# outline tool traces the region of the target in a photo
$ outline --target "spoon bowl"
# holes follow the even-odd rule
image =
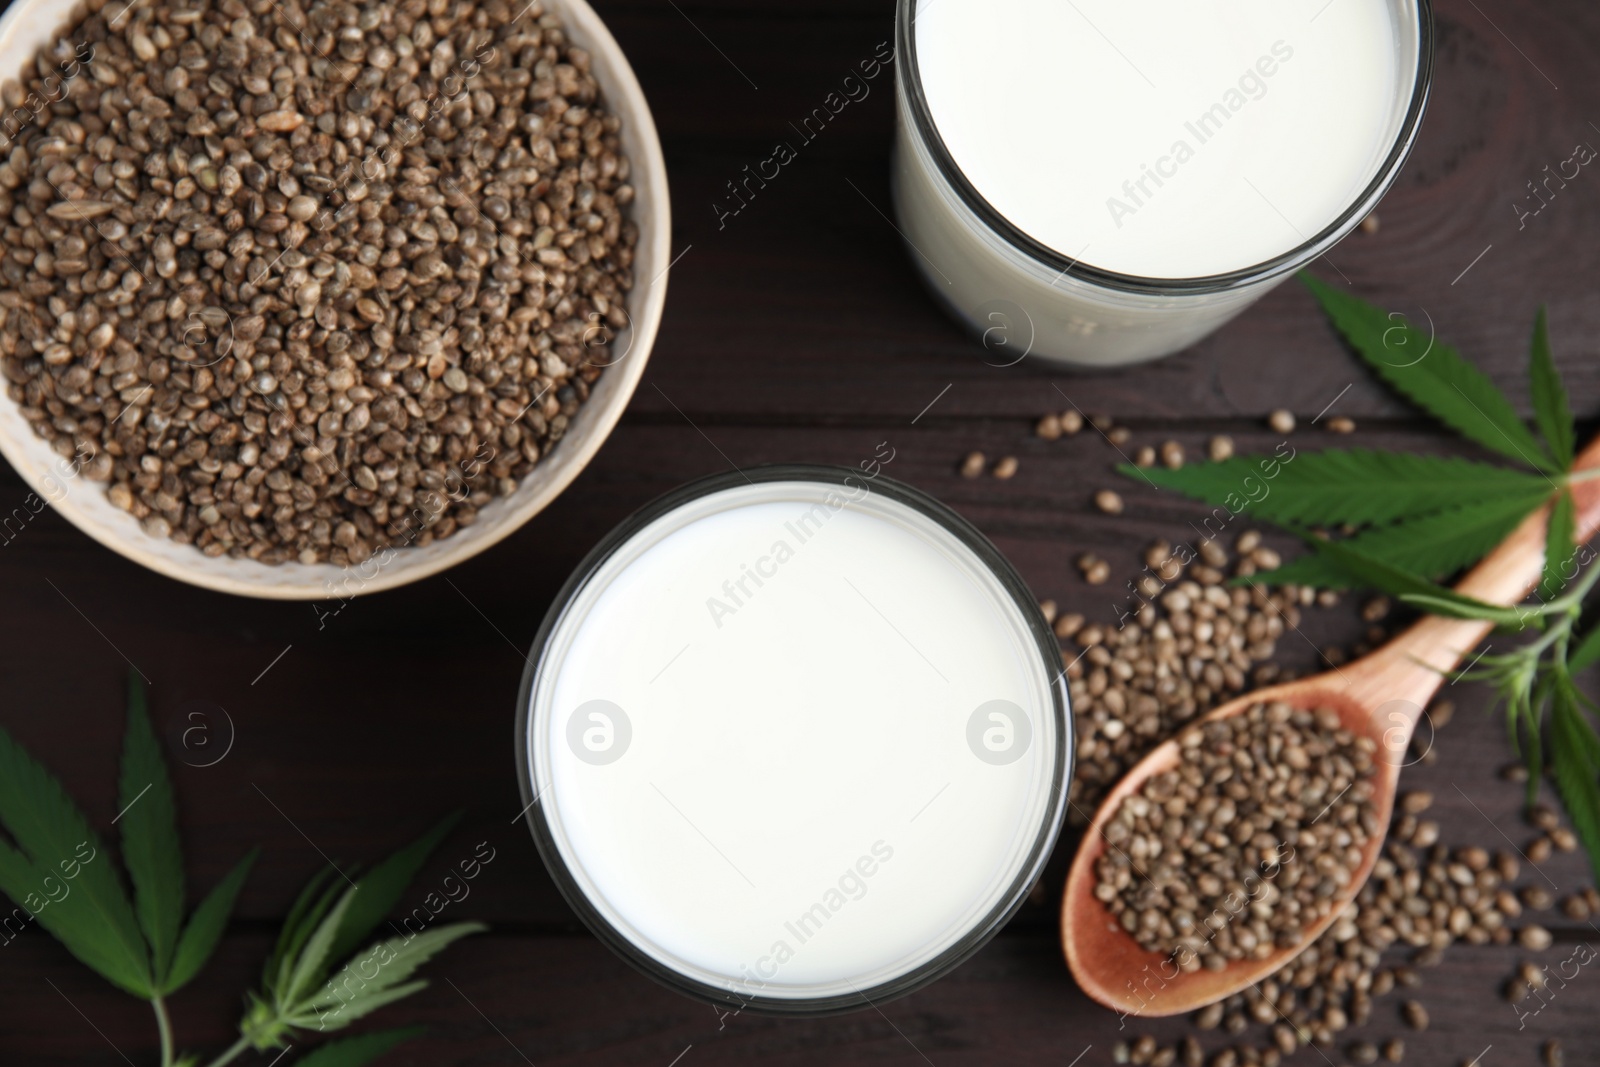
[[[1305,927],[1298,946],[1275,950],[1262,958],[1232,961],[1219,970],[1181,970],[1174,952],[1153,952],[1140,945],[1094,894],[1097,862],[1110,845],[1104,831],[1126,798],[1139,791],[1152,776],[1172,769],[1180,761],[1177,740],[1171,738],[1148,753],[1108,792],[1085,834],[1067,879],[1061,914],[1063,951],[1076,980],[1091,998],[1126,1015],[1165,1016],[1191,1011],[1246,989],[1284,967],[1334,923],[1367,881],[1382,851],[1385,834],[1370,837],[1349,882],[1324,917]],[[1493,628],[1491,622],[1425,616],[1383,647],[1358,660],[1320,674],[1250,692],[1212,710],[1197,723],[1232,717],[1259,703],[1282,702],[1304,710],[1328,708],[1337,713],[1343,727],[1376,743],[1371,803],[1378,825],[1387,828],[1414,732],[1426,706],[1446,677]],[[1528,517],[1457,585],[1457,592],[1496,605],[1512,605],[1524,598],[1542,576],[1549,506]],[[1576,520],[1576,543],[1582,545],[1600,529],[1600,483],[1589,479],[1572,481]],[[1599,438],[1576,459],[1574,471],[1600,468]]]
[[[1169,739],[1153,750],[1107,794],[1081,845],[1068,879],[1062,914],[1064,948],[1069,965],[1083,988],[1094,999],[1125,1014],[1159,1016],[1188,1012],[1240,991],[1287,964],[1338,919],[1344,901],[1306,929],[1298,946],[1276,949],[1261,958],[1231,962],[1221,970],[1200,969],[1185,973],[1178,966],[1176,953],[1151,951],[1137,942],[1094,894],[1098,862],[1110,846],[1104,829],[1126,798],[1139,791],[1146,781],[1177,766],[1181,757],[1177,739]],[[1281,702],[1303,710],[1330,709],[1338,713],[1341,725],[1359,737],[1371,736],[1369,709],[1323,683],[1320,677],[1263,688],[1214,709],[1194,724],[1232,717],[1257,704]],[[1372,779],[1372,808],[1379,824],[1387,826],[1395,798],[1400,766],[1408,745],[1401,743],[1398,755],[1380,743]],[[1370,842],[1351,878],[1351,899],[1370,875],[1381,852],[1382,838]],[[1411,730],[1402,726],[1408,744]]]

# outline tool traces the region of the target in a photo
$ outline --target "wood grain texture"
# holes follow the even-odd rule
[[[1063,839],[1036,901],[988,948],[944,982],[877,1010],[812,1023],[717,1015],[638,976],[579,927],[549,881],[521,824],[511,745],[513,702],[528,645],[559,584],[598,537],[660,491],[730,466],[794,460],[855,464],[886,440],[896,451],[886,473],[938,495],[993,537],[1040,596],[1106,621],[1144,543],[1183,537],[1199,509],[1110,472],[1118,453],[1091,432],[1051,444],[1030,435],[1036,416],[1072,405],[1117,416],[1143,445],[1176,438],[1197,455],[1210,433],[1231,432],[1241,450],[1272,447],[1263,414],[1283,405],[1309,418],[1330,403],[1360,423],[1357,444],[1474,454],[1423,423],[1365,374],[1291,282],[1192,351],[1144,368],[1094,376],[992,367],[923,292],[889,223],[886,163],[893,97],[887,72],[746,209],[720,229],[712,204],[745,164],[756,161],[891,32],[892,5],[841,0],[628,0],[599,5],[638,70],[663,134],[673,189],[678,261],[652,366],[614,437],[562,498],[507,542],[449,574],[320,616],[310,606],[243,601],[167,582],[98,547],[46,510],[0,550],[0,722],[61,776],[104,833],[114,815],[123,677],[130,661],[151,679],[152,712],[172,759],[193,889],[204,892],[254,843],[264,848],[216,961],[172,1006],[182,1043],[214,1053],[230,1041],[242,998],[297,887],[324,862],[369,861],[417,835],[451,807],[468,811],[404,901],[409,907],[484,841],[497,855],[450,916],[489,921],[493,931],[451,948],[426,991],[386,1017],[428,1024],[432,1035],[383,1061],[399,1065],[638,1064],[959,1064],[1109,1065],[1120,1022],[1075,989],[1055,944],[1056,903],[1075,841]],[[1441,0],[1436,91],[1415,155],[1380,210],[1380,232],[1348,239],[1315,272],[1438,329],[1525,405],[1525,350],[1536,304],[1548,301],[1557,356],[1587,427],[1600,412],[1600,304],[1592,296],[1600,252],[1600,176],[1585,172],[1520,229],[1513,204],[1535,176],[1587,139],[1600,146],[1600,93],[1589,76],[1600,41],[1600,10],[1579,1]],[[1424,978],[1432,1029],[1406,1034],[1387,997],[1360,1038],[1407,1037],[1406,1065],[1452,1067],[1485,1051],[1481,1067],[1533,1063],[1545,1038],[1563,1038],[1569,1066],[1600,1064],[1599,979],[1587,970],[1522,1030],[1498,991],[1524,952],[1458,948]],[[0,1064],[69,1065],[156,1061],[150,1011],[88,973],[39,929],[0,949]],[[1405,786],[1434,791],[1446,843],[1524,846],[1519,790],[1495,776],[1510,754],[1483,692],[1461,685],[1456,720],[1438,736],[1436,762],[1406,770]],[[1358,641],[1363,628],[1348,607],[1316,610],[1279,644],[1284,663],[1315,670],[1319,648]],[[972,449],[1021,459],[1012,481],[960,479],[960,458]],[[1600,932],[1550,913],[1553,963]],[[1113,583],[1085,587],[1072,561],[1089,550],[1112,562]],[[1582,859],[1560,854],[1542,872],[1564,892],[1584,883]],[[1128,510],[1114,519],[1089,507],[1094,490],[1117,484]],[[0,468],[0,513],[21,504],[26,491],[14,472]],[[1297,448],[1351,443],[1313,428],[1300,430]],[[1336,1067],[1347,1062],[1336,1047],[1291,1062]],[[1185,1024],[1170,1019],[1148,1029],[1175,1036]]]

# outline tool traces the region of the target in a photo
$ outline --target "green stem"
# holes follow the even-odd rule
[[[170,1021],[163,999],[159,996],[155,996],[150,1000],[155,1014],[159,1032],[162,1067],[172,1067],[174,1054],[172,1033]]]
[[[222,1067],[236,1058],[250,1047],[250,1043],[247,1037],[240,1037],[235,1043],[209,1065],[207,1067]]]
[[[1581,611],[1583,602],[1600,578],[1600,566],[1592,566],[1561,595],[1533,609],[1538,614],[1551,614],[1564,611]]]
[[[1575,612],[1568,610],[1563,613],[1539,639],[1521,648],[1519,652],[1535,664],[1545,650],[1569,633],[1577,617]]]

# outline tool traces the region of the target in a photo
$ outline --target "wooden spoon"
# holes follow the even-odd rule
[[[1334,921],[1367,880],[1381,852],[1383,837],[1371,838],[1348,887],[1325,917],[1306,928],[1299,946],[1277,950],[1265,958],[1230,962],[1224,969],[1180,972],[1170,953],[1150,952],[1137,943],[1094,895],[1097,862],[1107,846],[1104,830],[1124,799],[1139,790],[1150,776],[1169,770],[1179,761],[1177,741],[1169,740],[1150,752],[1108,793],[1084,837],[1069,874],[1062,907],[1062,940],[1067,963],[1084,991],[1095,1000],[1124,1014],[1164,1016],[1191,1011],[1240,991],[1268,977],[1313,943]],[[1345,728],[1378,744],[1372,803],[1380,826],[1389,825],[1401,767],[1423,709],[1451,670],[1492,631],[1492,623],[1430,616],[1421,619],[1381,649],[1333,671],[1250,692],[1211,711],[1199,722],[1227,718],[1263,702],[1281,701],[1303,709],[1330,708],[1338,713]],[[1530,516],[1456,586],[1459,592],[1496,605],[1514,605],[1527,595],[1542,575],[1549,506]],[[1600,479],[1574,483],[1577,544],[1586,543],[1600,528]],[[1577,459],[1574,470],[1600,468],[1599,437]]]

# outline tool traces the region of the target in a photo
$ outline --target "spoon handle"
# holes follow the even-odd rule
[[[1426,704],[1443,682],[1445,673],[1452,671],[1494,628],[1492,623],[1429,615],[1421,619],[1374,655],[1374,669],[1359,684],[1371,700],[1403,699],[1419,706]],[[1462,579],[1455,591],[1486,602],[1506,606],[1516,605],[1538,584],[1543,572],[1550,504],[1530,515],[1500,544]],[[1589,478],[1571,484],[1575,507],[1575,543],[1582,546],[1600,530],[1600,478]],[[1600,472],[1600,437],[1595,438],[1577,457],[1572,472]]]

